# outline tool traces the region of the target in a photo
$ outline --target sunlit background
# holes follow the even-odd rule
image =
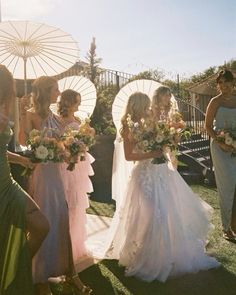
[[[28,20],[41,22],[58,27],[72,35],[79,43],[81,60],[84,60],[93,36],[96,37],[97,55],[103,59],[102,67],[135,74],[141,71],[152,69],[159,69],[171,78],[176,77],[177,72],[182,77],[187,77],[202,71],[211,66],[218,66],[236,57],[236,20],[235,16],[236,6],[236,0],[221,1],[217,0],[200,1],[184,0],[98,0],[21,0],[1,0],[1,20]]]

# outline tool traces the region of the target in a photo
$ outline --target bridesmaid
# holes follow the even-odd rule
[[[9,126],[9,114],[13,99],[15,95],[14,81],[12,76],[5,66],[0,65],[0,172],[0,239],[1,243],[0,252],[0,295],[10,295],[23,294],[32,295],[34,294],[32,278],[31,260],[40,247],[49,230],[49,226],[47,220],[41,212],[36,204],[30,197],[13,179],[10,173],[9,161],[20,164],[26,167],[32,168],[32,164],[28,159],[13,153],[7,152],[7,146],[13,134]]]
[[[33,262],[33,274],[34,282],[37,284],[38,294],[48,294],[50,290],[48,282],[48,278],[64,275],[68,276],[68,280],[80,291],[89,294],[90,288],[83,285],[79,278],[72,275],[75,273],[72,255],[71,243],[69,229],[69,224],[68,207],[66,199],[63,180],[61,175],[59,163],[48,163],[46,164],[38,164],[32,175],[31,184],[31,190],[33,197],[49,220],[50,228],[50,232],[36,256]],[[26,131],[27,135],[33,129],[41,130],[46,127],[61,130],[61,125],[60,118],[51,112],[49,107],[51,103],[55,103],[59,94],[60,94],[57,81],[51,77],[42,76],[35,80],[32,86],[33,107],[27,111],[26,120]]]
[[[75,265],[79,262],[80,258],[88,254],[85,244],[85,241],[87,237],[86,232],[86,210],[89,206],[88,193],[93,191],[92,183],[89,177],[94,174],[91,164],[95,159],[88,153],[86,153],[84,162],[79,160],[73,171],[68,171],[67,168],[68,164],[64,163],[61,164],[61,170],[65,185],[66,197],[69,209],[70,233],[72,242],[73,258]],[[58,112],[61,118],[64,130],[71,129],[78,130],[80,125],[80,120],[73,115],[78,109],[81,102],[81,97],[79,93],[71,89],[67,89],[61,93],[60,100],[58,104]]]
[[[220,90],[220,94],[212,98],[206,110],[205,127],[211,139],[211,152],[219,198],[223,231],[223,237],[228,240],[236,240],[236,192],[236,157],[231,157],[233,148],[221,142],[216,142],[216,131],[222,129],[236,129],[236,97],[233,93],[234,79],[232,72],[228,70],[223,70],[219,72],[216,81]]]

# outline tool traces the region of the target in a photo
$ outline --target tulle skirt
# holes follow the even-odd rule
[[[93,189],[92,183],[89,177],[94,174],[91,164],[93,163],[94,159],[89,153],[86,153],[85,159],[84,161],[80,161],[75,165],[75,169],[72,171],[68,171],[66,163],[61,164],[61,169],[62,177],[64,182],[65,190],[66,200],[68,204],[69,212],[70,236],[71,236],[73,257],[74,264],[78,263],[81,257],[88,254],[85,244],[86,236],[86,210],[89,206],[88,193],[92,193]]]
[[[158,280],[164,282],[169,276],[177,276],[187,273],[194,273],[200,270],[205,270],[216,267],[220,265],[213,257],[208,256],[205,252],[205,247],[208,231],[212,226],[209,219],[212,212],[212,208],[195,194],[192,191],[177,171],[173,167],[171,163],[158,164],[152,164],[150,160],[145,160],[136,163],[127,187],[126,195],[119,211],[115,213],[111,226],[105,248],[106,253],[103,258],[114,259],[118,259],[120,264],[126,267],[126,276],[135,276],[147,281]]]

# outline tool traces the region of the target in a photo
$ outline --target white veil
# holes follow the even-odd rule
[[[126,161],[124,155],[123,142],[119,132],[121,125],[121,119],[124,113],[127,102],[130,95],[138,91],[147,94],[151,100],[155,90],[161,86],[163,86],[161,83],[151,80],[142,79],[133,81],[127,84],[119,91],[114,100],[112,108],[112,114],[113,120],[117,130],[117,135],[114,144],[113,164],[112,171],[112,197],[116,202],[116,211],[121,206],[122,201],[125,194],[126,188],[134,163],[131,161]],[[172,110],[178,109],[177,102],[172,94],[171,100],[172,104]]]

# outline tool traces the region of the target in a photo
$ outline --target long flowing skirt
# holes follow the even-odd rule
[[[230,153],[224,152],[218,145],[218,144],[213,141],[211,143],[211,151],[213,163],[214,164],[215,174],[218,192],[222,223],[224,230],[229,230],[231,223],[232,215],[232,211],[235,193],[236,187],[236,157],[232,157]]]
[[[66,200],[68,204],[69,212],[69,216],[70,232],[72,244],[73,256],[73,260],[75,265],[79,262],[80,258],[88,254],[88,252],[85,245],[85,241],[87,237],[86,230],[86,210],[89,206],[88,193],[92,193],[93,189],[92,183],[89,177],[94,174],[91,164],[93,163],[94,159],[89,153],[86,153],[85,159],[84,161],[80,161],[75,165],[75,169],[72,171],[68,171],[66,163],[61,164],[61,170],[62,176],[64,183]]]
[[[126,196],[119,212],[115,213],[110,230],[107,243],[105,247],[106,251],[104,258],[113,259],[118,259],[120,264],[126,267],[126,276],[136,276],[144,280],[149,281],[155,280],[164,281],[171,276],[177,276],[187,273],[194,273],[200,270],[205,270],[219,266],[219,263],[212,257],[207,256],[205,252],[205,245],[208,232],[211,227],[209,219],[212,209],[207,203],[203,201],[196,195],[192,191],[172,165],[166,163],[157,165],[151,164],[150,159],[136,163],[127,187]]]
[[[50,229],[49,233],[43,243],[33,260],[33,278],[35,283],[39,283],[46,282],[49,277],[54,277],[72,272],[72,256],[71,243],[69,231],[69,225],[68,206],[65,197],[64,187],[60,172],[60,164],[54,163],[48,163],[46,164],[38,164],[33,173],[30,190],[32,196],[48,220],[49,221]]]

